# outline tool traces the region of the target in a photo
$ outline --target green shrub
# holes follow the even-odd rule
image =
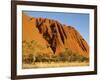
[[[25,63],[31,64],[33,61],[33,54],[28,54],[30,55],[24,56],[23,61]]]
[[[66,50],[60,54],[60,60],[63,61],[73,62],[78,61],[80,62],[89,61],[89,59],[83,56],[78,53],[72,52],[72,51],[68,49],[64,49]]]
[[[28,42],[24,41],[23,42],[23,51],[22,49],[23,53],[22,56],[24,57],[22,58],[24,63],[28,63],[29,64],[37,62],[50,62],[48,63],[53,62],[67,62],[65,61],[70,62],[76,62],[74,61],[83,62],[88,62],[89,60],[89,59],[83,56],[78,53],[76,53],[71,50],[67,48],[61,53],[59,54],[61,55],[58,55],[50,53],[48,53],[53,55],[49,56],[46,54],[40,52],[36,52],[35,49],[38,48],[41,50],[44,48],[40,45],[38,44],[37,43],[37,42],[33,40],[33,41]],[[29,55],[27,52],[27,49],[31,51]],[[28,54],[26,57],[25,54]]]

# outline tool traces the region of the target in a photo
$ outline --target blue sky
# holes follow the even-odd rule
[[[87,42],[89,45],[89,14],[83,13],[70,13],[64,12],[66,13],[62,12],[50,12],[36,11],[24,11],[27,15],[38,18],[38,17],[47,18],[53,19],[58,21],[63,24],[69,25],[75,27],[76,31],[77,29],[78,31]]]

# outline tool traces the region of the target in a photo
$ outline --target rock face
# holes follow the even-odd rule
[[[39,44],[43,46],[46,46],[44,51],[43,49],[42,51],[49,54],[50,53],[59,55],[59,53],[60,55],[62,51],[63,52],[65,48],[68,49],[72,50],[72,51],[77,53],[78,54],[82,55],[86,57],[89,57],[89,47],[87,43],[76,29],[73,27],[62,24],[59,22],[55,20],[44,18],[38,18],[30,17],[25,14],[23,14],[23,40],[29,41],[34,40],[38,41]]]

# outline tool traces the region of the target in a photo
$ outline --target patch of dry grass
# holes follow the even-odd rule
[[[29,64],[23,64],[22,67],[24,69],[39,68],[45,68],[58,67],[69,67],[82,66],[89,66],[89,62],[49,62],[51,63],[45,62],[36,62],[38,63],[33,64],[35,63]]]

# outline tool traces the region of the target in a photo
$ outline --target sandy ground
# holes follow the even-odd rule
[[[89,66],[89,62],[58,62],[60,63],[56,62],[50,62],[52,63],[43,62],[45,63],[41,62],[36,62],[38,63],[33,64],[35,63],[29,64],[23,64],[22,67],[24,69],[37,68],[45,68],[58,67],[69,67],[82,66]]]

